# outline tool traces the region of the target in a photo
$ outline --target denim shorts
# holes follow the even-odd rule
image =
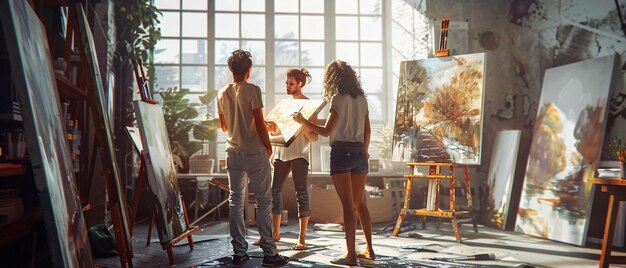
[[[344,173],[360,174],[368,172],[368,164],[367,155],[365,151],[363,143],[357,142],[335,142],[331,145],[330,162],[330,174],[332,175]]]

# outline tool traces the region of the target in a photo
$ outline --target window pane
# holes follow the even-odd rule
[[[265,0],[242,0],[241,3],[242,4],[241,9],[243,11],[252,11],[261,12],[265,11]]]
[[[239,38],[239,14],[233,14],[215,13],[215,37],[232,38]],[[217,1],[220,2],[222,1]]]
[[[255,14],[242,14],[242,38],[265,38],[265,15]]]
[[[360,73],[362,86],[366,93],[383,93],[383,73],[382,69],[368,69],[362,68]]]
[[[182,40],[182,64],[207,64],[207,40]]]
[[[168,66],[155,66],[155,81],[154,90],[157,92],[162,89],[173,87],[178,87],[178,82],[180,81],[179,76],[179,71],[178,67]]]
[[[300,12],[305,13],[324,13],[324,0],[301,0],[300,3]]]
[[[303,15],[301,18],[302,29],[301,30],[301,38],[303,39],[324,40],[324,16],[307,16]]]
[[[215,1],[215,9],[219,11],[239,11],[239,0],[217,0],[219,1]]]
[[[265,65],[265,41],[242,41],[242,43],[241,48],[245,50],[250,52],[252,55],[253,66],[261,65]]]
[[[208,9],[207,2],[206,0],[199,1],[197,0],[183,0],[183,9],[198,10],[206,10]]]
[[[383,107],[387,107],[382,105],[384,104],[383,103],[381,99],[381,96],[372,94],[367,96],[369,115],[370,120],[374,121],[374,120],[378,121],[383,120],[384,117],[383,112]]]
[[[324,51],[324,42],[301,42],[301,60],[300,64],[304,66],[324,66],[325,62]]]
[[[219,40],[215,41],[215,64],[221,64],[226,65],[227,61],[230,56],[231,52],[239,48],[239,42],[237,41],[232,41]]]
[[[159,25],[161,28],[161,35],[164,37],[169,36],[178,37],[180,34],[180,13],[178,12],[162,12],[163,15],[160,21]]]
[[[200,13],[184,12],[182,17],[183,21],[183,36],[188,37],[207,37],[207,13]]]
[[[382,66],[382,43],[361,43],[361,66],[373,66],[377,67]]]
[[[182,66],[181,76],[182,88],[187,88],[191,90],[189,91],[196,92],[206,92],[207,88],[207,67],[192,67]]]
[[[251,70],[251,73],[248,82],[256,85],[260,87],[262,92],[267,92],[265,88],[265,68],[263,67],[257,67],[253,66]]]
[[[381,25],[382,17],[360,17],[360,24],[361,22],[360,29],[361,29],[360,34],[361,40],[365,40],[380,41],[382,40],[382,23]]]
[[[280,93],[285,94],[286,90],[285,85],[285,78],[287,74],[287,70],[291,69],[293,67],[280,67],[282,68],[278,68],[274,69],[274,87],[273,91],[277,93]],[[282,99],[276,99],[277,102]],[[266,92],[270,92],[269,90]]]
[[[338,1],[335,1],[336,5],[336,13],[339,14],[357,14],[358,12],[358,0],[342,0]]]
[[[284,39],[295,39],[299,38],[298,29],[299,29],[298,16],[296,15],[275,15],[275,32],[274,34],[275,38]]]
[[[154,61],[156,64],[163,63],[171,63],[175,64],[179,63],[179,41],[171,39],[162,39],[156,43],[154,50]]]
[[[231,82],[232,82],[232,74],[229,70],[228,67],[215,67],[215,78],[214,76],[215,82],[215,89],[218,90],[222,88]]]
[[[275,0],[275,12],[288,12],[297,13],[298,11],[298,0]]]
[[[279,66],[299,66],[299,51],[297,42],[293,41],[275,41],[275,64]]]
[[[336,18],[336,40],[358,40],[358,17],[338,16]]]
[[[180,5],[180,1],[178,0],[155,0],[154,2],[154,6],[158,8],[157,9],[161,10],[162,9],[179,9]]]
[[[381,9],[382,4],[380,0],[360,0],[360,13],[363,14],[381,14]]]
[[[336,59],[345,61],[349,63],[353,66],[357,66],[360,64],[359,59],[359,48],[358,43],[354,42],[337,42],[336,45]]]

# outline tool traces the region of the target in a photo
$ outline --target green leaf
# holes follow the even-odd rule
[[[207,93],[199,97],[201,103],[205,105],[207,105],[213,101],[217,96],[218,92],[217,90],[207,90]]]

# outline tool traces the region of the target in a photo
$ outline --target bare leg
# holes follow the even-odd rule
[[[351,173],[342,173],[340,174],[336,174],[331,176],[337,192],[341,201],[342,205],[344,224],[346,239],[347,252],[345,256],[346,261],[356,262],[355,238],[356,226],[356,220],[353,202],[352,184]]]
[[[305,247],[306,243],[305,242],[306,237],[306,233],[310,216],[304,216],[299,218],[299,225],[300,229],[299,233],[298,242],[296,246],[297,247]]]
[[[358,215],[363,232],[365,237],[366,243],[366,247],[365,251],[359,253],[360,256],[370,259],[375,260],[375,254],[373,249],[372,238],[372,234],[371,219],[370,215],[365,199],[365,187],[367,176],[367,172],[362,174],[352,174],[352,189],[355,209]]]
[[[282,213],[277,214],[273,213],[272,215],[273,223],[273,228],[274,226],[273,233],[273,240],[275,241],[279,241],[280,239],[280,226],[282,217]]]

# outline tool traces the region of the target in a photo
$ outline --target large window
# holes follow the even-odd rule
[[[364,87],[369,96],[372,121],[384,120],[387,115],[385,99],[386,83],[384,68],[383,0],[343,0],[339,1],[315,0],[156,0],[155,4],[163,14],[161,21],[162,39],[156,46],[154,60],[156,79],[155,90],[171,87],[190,88],[193,99],[210,89],[219,89],[232,79],[225,62],[231,51],[241,48],[252,52],[254,65],[250,81],[262,87],[268,110],[278,100],[287,97],[284,85],[285,73],[288,68],[306,67],[313,76],[312,83],[304,88],[306,94],[312,97],[321,97],[324,67],[330,60],[341,59],[350,63],[359,73]]]
[[[308,69],[313,77],[312,83],[304,87],[304,93],[311,98],[321,98],[323,74],[325,65],[332,60],[341,59],[350,63],[360,75],[363,86],[368,96],[370,115],[373,124],[385,122],[390,118],[390,80],[391,72],[385,71],[389,65],[385,59],[386,37],[384,25],[386,0],[170,0],[156,0],[155,4],[163,14],[160,23],[163,39],[155,46],[154,65],[156,77],[155,90],[171,87],[189,88],[192,93],[189,98],[194,102],[209,89],[219,89],[233,79],[227,67],[227,58],[233,50],[240,48],[251,51],[254,63],[250,80],[261,87],[267,113],[279,99],[287,98],[284,82],[287,69],[301,67]],[[215,108],[213,104],[200,114],[215,114]]]

